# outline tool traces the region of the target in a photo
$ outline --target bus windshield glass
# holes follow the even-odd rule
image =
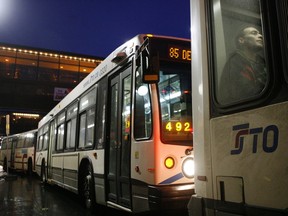
[[[184,63],[172,64],[170,65],[161,63],[160,70],[160,77],[158,85],[159,102],[161,110],[161,134],[162,142],[171,144],[188,145],[192,145],[192,135],[193,131],[192,122],[192,112],[191,79],[191,71],[190,64]]]

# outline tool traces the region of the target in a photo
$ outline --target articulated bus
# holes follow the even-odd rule
[[[239,215],[288,215],[288,165],[287,161],[288,143],[288,18],[288,0],[190,0],[191,14],[192,66],[193,127],[194,131],[193,139],[195,170],[195,193],[189,202],[188,207],[190,216],[216,215],[234,216]]]
[[[191,86],[191,49],[190,40],[169,37],[148,35],[137,35],[119,47],[114,51],[39,122],[38,140],[36,158],[36,170],[42,181],[60,186],[78,194],[86,207],[93,210],[96,205],[107,206],[134,213],[163,209],[182,209],[187,211],[187,206],[190,196],[194,192],[193,175],[192,117]]]
[[[34,172],[35,168],[34,163],[35,153],[35,149],[37,141],[37,129],[32,130],[4,137],[2,141],[2,146],[0,150],[0,162],[3,167],[3,171],[14,170],[12,171],[22,172],[26,173],[30,175]]]

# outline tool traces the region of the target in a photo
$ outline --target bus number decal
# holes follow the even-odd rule
[[[192,130],[190,122],[180,122],[182,121],[172,122],[168,121],[165,126],[166,131],[173,132],[177,131],[178,132],[192,132]]]
[[[247,135],[252,135],[253,137],[252,149],[252,153],[257,153],[258,143],[258,137],[262,135],[262,147],[263,151],[267,153],[271,153],[275,151],[276,150],[278,146],[279,130],[277,126],[275,125],[270,125],[264,128],[263,127],[255,128],[249,128],[249,123],[245,124],[237,125],[233,126],[233,131],[238,131],[235,138],[235,149],[231,150],[231,155],[234,155],[242,153],[243,148],[245,141],[245,137],[249,136]],[[268,136],[273,136],[272,142],[268,144]]]

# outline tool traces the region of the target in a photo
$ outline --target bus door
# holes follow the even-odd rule
[[[12,138],[11,153],[11,161],[10,159],[11,163],[10,164],[11,168],[14,168],[15,162],[15,149],[17,146],[18,137],[14,138]]]
[[[131,72],[131,66],[117,76],[110,79],[109,86],[109,91],[110,91],[108,103],[109,110],[108,117],[109,126],[108,127],[108,143],[107,141],[108,163],[107,177],[108,183],[108,200],[116,204],[129,208],[131,207],[130,174],[130,153],[131,149],[130,128],[131,100],[131,89],[132,83]]]

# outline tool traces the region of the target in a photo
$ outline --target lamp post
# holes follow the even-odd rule
[[[6,135],[7,137],[10,133],[10,116],[8,113],[6,116]],[[7,151],[8,151],[6,148],[6,154],[7,160],[6,167],[7,175],[9,173],[8,164],[8,158]]]

